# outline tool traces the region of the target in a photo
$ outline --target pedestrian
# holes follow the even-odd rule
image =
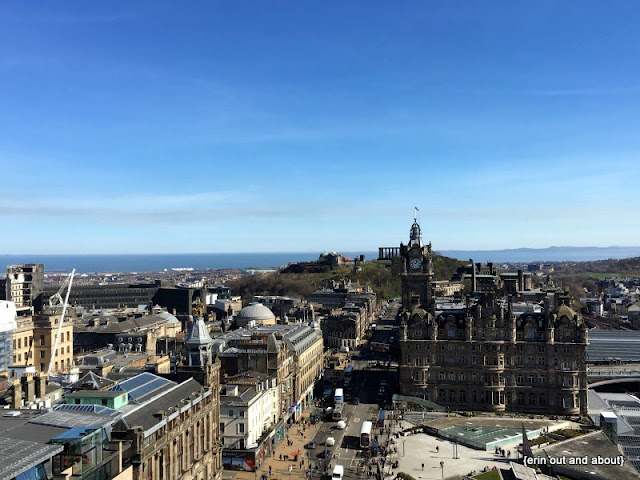
[[[422,471],[424,471],[424,463],[422,463]]]
[[[282,454],[279,455],[279,460],[282,461]]]
[[[269,476],[273,475],[272,474],[272,468],[273,467],[269,466]]]
[[[439,451],[439,446],[436,446],[436,453],[440,452]]]

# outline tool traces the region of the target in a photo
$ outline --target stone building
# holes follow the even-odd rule
[[[458,410],[515,411],[537,413],[574,414],[587,413],[586,349],[587,343],[587,327],[578,314],[571,309],[568,296],[556,295],[545,297],[544,308],[519,311],[514,308],[513,296],[503,294],[495,280],[500,278],[494,272],[472,273],[475,294],[466,296],[465,302],[456,309],[438,309],[432,291],[433,264],[431,245],[423,245],[419,226],[416,220],[411,228],[409,245],[399,247],[402,282],[402,308],[399,344],[401,353],[399,372],[401,394],[419,397]],[[478,281],[481,274],[494,277],[485,283]]]
[[[44,278],[44,264],[21,264],[7,266],[6,287],[6,300],[13,301],[18,310],[31,309],[34,307],[35,301],[42,291]]]
[[[73,324],[70,318],[66,317],[60,329],[60,335],[54,352],[55,338],[57,334],[60,320],[60,314],[43,313],[35,316],[22,316],[16,318],[17,326],[13,333],[12,344],[12,367],[18,367],[33,366],[37,372],[47,373],[50,360],[53,355],[52,373],[67,371],[73,364]]]
[[[110,347],[120,353],[139,352],[155,353],[157,340],[164,337],[174,337],[182,331],[182,324],[175,316],[163,310],[154,309],[152,315],[138,315],[133,312],[123,311],[101,312],[93,314],[86,314],[74,321],[74,336],[76,351],[80,353]]]
[[[115,439],[131,442],[132,446],[129,459],[133,466],[133,479],[194,480],[220,480],[222,475],[222,450],[220,440],[219,372],[220,364],[212,348],[213,342],[202,319],[197,317],[192,323],[176,368],[179,384],[157,377],[145,383],[129,380],[130,386],[124,388],[129,394],[130,404],[120,408],[124,413],[123,418],[114,425],[112,434]],[[139,376],[155,377],[146,373]],[[115,385],[110,391],[121,388]]]
[[[316,380],[321,376],[323,365],[323,340],[320,332],[303,324],[291,324],[287,325],[263,325],[248,329],[241,328],[216,338],[215,342],[219,345],[223,376],[231,376],[250,371],[255,371],[265,374],[270,378],[276,378],[279,389],[281,410],[280,417],[286,421],[299,419],[304,408],[313,404],[313,388]]]

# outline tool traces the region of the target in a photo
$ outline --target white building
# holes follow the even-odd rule
[[[17,327],[16,316],[16,312],[17,312],[15,303],[11,301],[0,301],[0,372],[4,372],[7,371],[8,366],[13,364],[13,334]]]
[[[226,385],[223,389],[220,396],[220,409],[221,439],[224,449],[248,450],[257,448],[271,432],[278,421],[279,406],[278,391],[275,378],[262,381],[258,385],[258,392],[253,386],[245,385]]]

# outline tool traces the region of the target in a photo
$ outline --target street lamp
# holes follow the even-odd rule
[[[444,461],[440,461],[440,463],[442,474],[442,479],[444,479]]]

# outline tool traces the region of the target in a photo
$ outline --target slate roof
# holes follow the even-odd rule
[[[74,326],[74,331],[79,332],[115,333],[129,332],[136,329],[147,328],[155,324],[162,323],[167,323],[168,319],[155,315],[149,315],[136,318],[130,318],[121,322],[115,321],[111,321],[106,325],[102,325],[98,324],[93,326],[85,325]],[[100,317],[95,317],[95,319],[98,323]]]
[[[99,376],[93,372],[89,372],[78,380],[69,386],[72,390],[77,389],[87,389],[88,386],[90,386],[95,390],[101,390],[106,388],[114,384],[114,381],[104,377]]]

